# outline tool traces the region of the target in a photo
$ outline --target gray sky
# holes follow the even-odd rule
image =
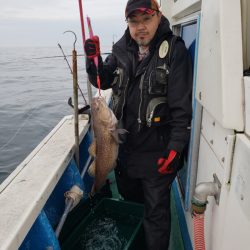
[[[24,46],[55,46],[58,42],[64,45],[71,45],[73,37],[69,34],[62,35],[63,32],[67,30],[72,30],[76,32],[78,37],[78,46],[81,46],[82,42],[80,26],[80,21],[78,4],[78,0],[0,0],[0,47],[9,46],[13,47]],[[91,18],[92,26],[94,33],[99,35],[103,49],[106,45],[110,46],[114,38],[116,41],[124,32],[126,26],[124,14],[124,11],[127,0],[82,0],[85,19],[87,15]],[[86,35],[88,38],[88,31],[87,26],[85,23]]]

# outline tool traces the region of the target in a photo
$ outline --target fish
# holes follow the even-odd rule
[[[119,134],[123,134],[127,132],[125,129],[118,129],[118,121],[112,110],[108,106],[104,98],[99,96],[92,98],[91,109],[92,124],[94,133],[94,138],[88,150],[90,155],[94,157],[94,160],[88,170],[89,175],[95,177],[91,192],[92,195],[99,191],[106,183],[107,175],[115,168],[118,155],[119,145],[120,141],[119,138]]]

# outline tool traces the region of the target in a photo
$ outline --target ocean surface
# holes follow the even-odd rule
[[[71,73],[59,47],[36,48],[0,48],[0,183],[14,170],[65,115],[73,114],[73,109],[68,106],[67,102],[69,97],[73,96],[73,82]],[[79,84],[87,100],[87,90],[84,56],[78,56],[78,78]],[[71,66],[71,54],[72,48],[67,47],[63,49]],[[85,104],[83,99],[79,94],[79,105],[83,106]],[[77,52],[82,55],[82,50]]]

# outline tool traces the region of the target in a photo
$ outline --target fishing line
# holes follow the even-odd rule
[[[64,52],[60,44],[58,42],[58,47],[59,47],[63,55],[63,57],[67,64],[70,70],[71,74],[73,74],[73,72],[70,65]],[[79,86],[78,87],[79,89]]]
[[[65,55],[61,56],[57,55],[59,56],[53,56],[39,57],[35,57],[31,58],[31,60],[44,59],[59,58],[60,58],[64,57],[62,58],[67,57],[72,57],[72,55]],[[85,55],[82,54],[77,55],[78,57],[83,56]],[[58,45],[59,47],[59,44]]]
[[[64,58],[64,54],[63,56],[61,56],[57,55],[59,56],[53,56],[39,57],[35,57],[28,59],[25,60],[33,60],[44,59],[59,58]],[[109,55],[112,53],[110,52],[103,52],[99,54],[103,55]],[[77,54],[77,57],[85,57],[85,55],[83,54]],[[72,57],[72,55],[65,55],[65,57]]]
[[[33,115],[34,111],[38,110],[37,109],[36,107],[26,118],[21,125],[17,130],[13,136],[2,146],[0,147],[0,151],[1,151],[9,145],[15,138],[19,133],[21,130],[25,125],[29,118]]]
[[[59,47],[63,55],[63,57],[67,64],[70,70],[71,74],[73,74],[73,72],[70,65],[64,52],[60,44],[58,42],[58,47]],[[77,86],[84,100],[85,104],[86,106],[87,104],[87,102],[83,93],[77,81]]]
[[[34,60],[50,59],[57,58],[64,58],[64,56],[54,55],[56,56],[50,56],[40,57],[24,58],[18,59],[7,61],[5,61],[9,64],[10,63],[17,63],[25,61],[26,62]],[[112,53],[110,52],[103,52],[99,54],[103,55],[109,55]],[[83,54],[78,54],[77,57],[85,57],[85,55]],[[71,55],[66,55],[65,54],[66,58],[71,57],[73,56]]]

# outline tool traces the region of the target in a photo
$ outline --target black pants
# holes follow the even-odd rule
[[[176,174],[166,175],[153,175],[145,176],[142,178],[134,178],[129,175],[126,167],[120,161],[115,171],[117,184],[119,192],[124,198],[126,200],[142,203],[144,204],[145,208],[143,223],[147,250],[167,250],[169,245],[170,232],[171,226],[170,203],[170,194],[171,184],[175,178]]]

